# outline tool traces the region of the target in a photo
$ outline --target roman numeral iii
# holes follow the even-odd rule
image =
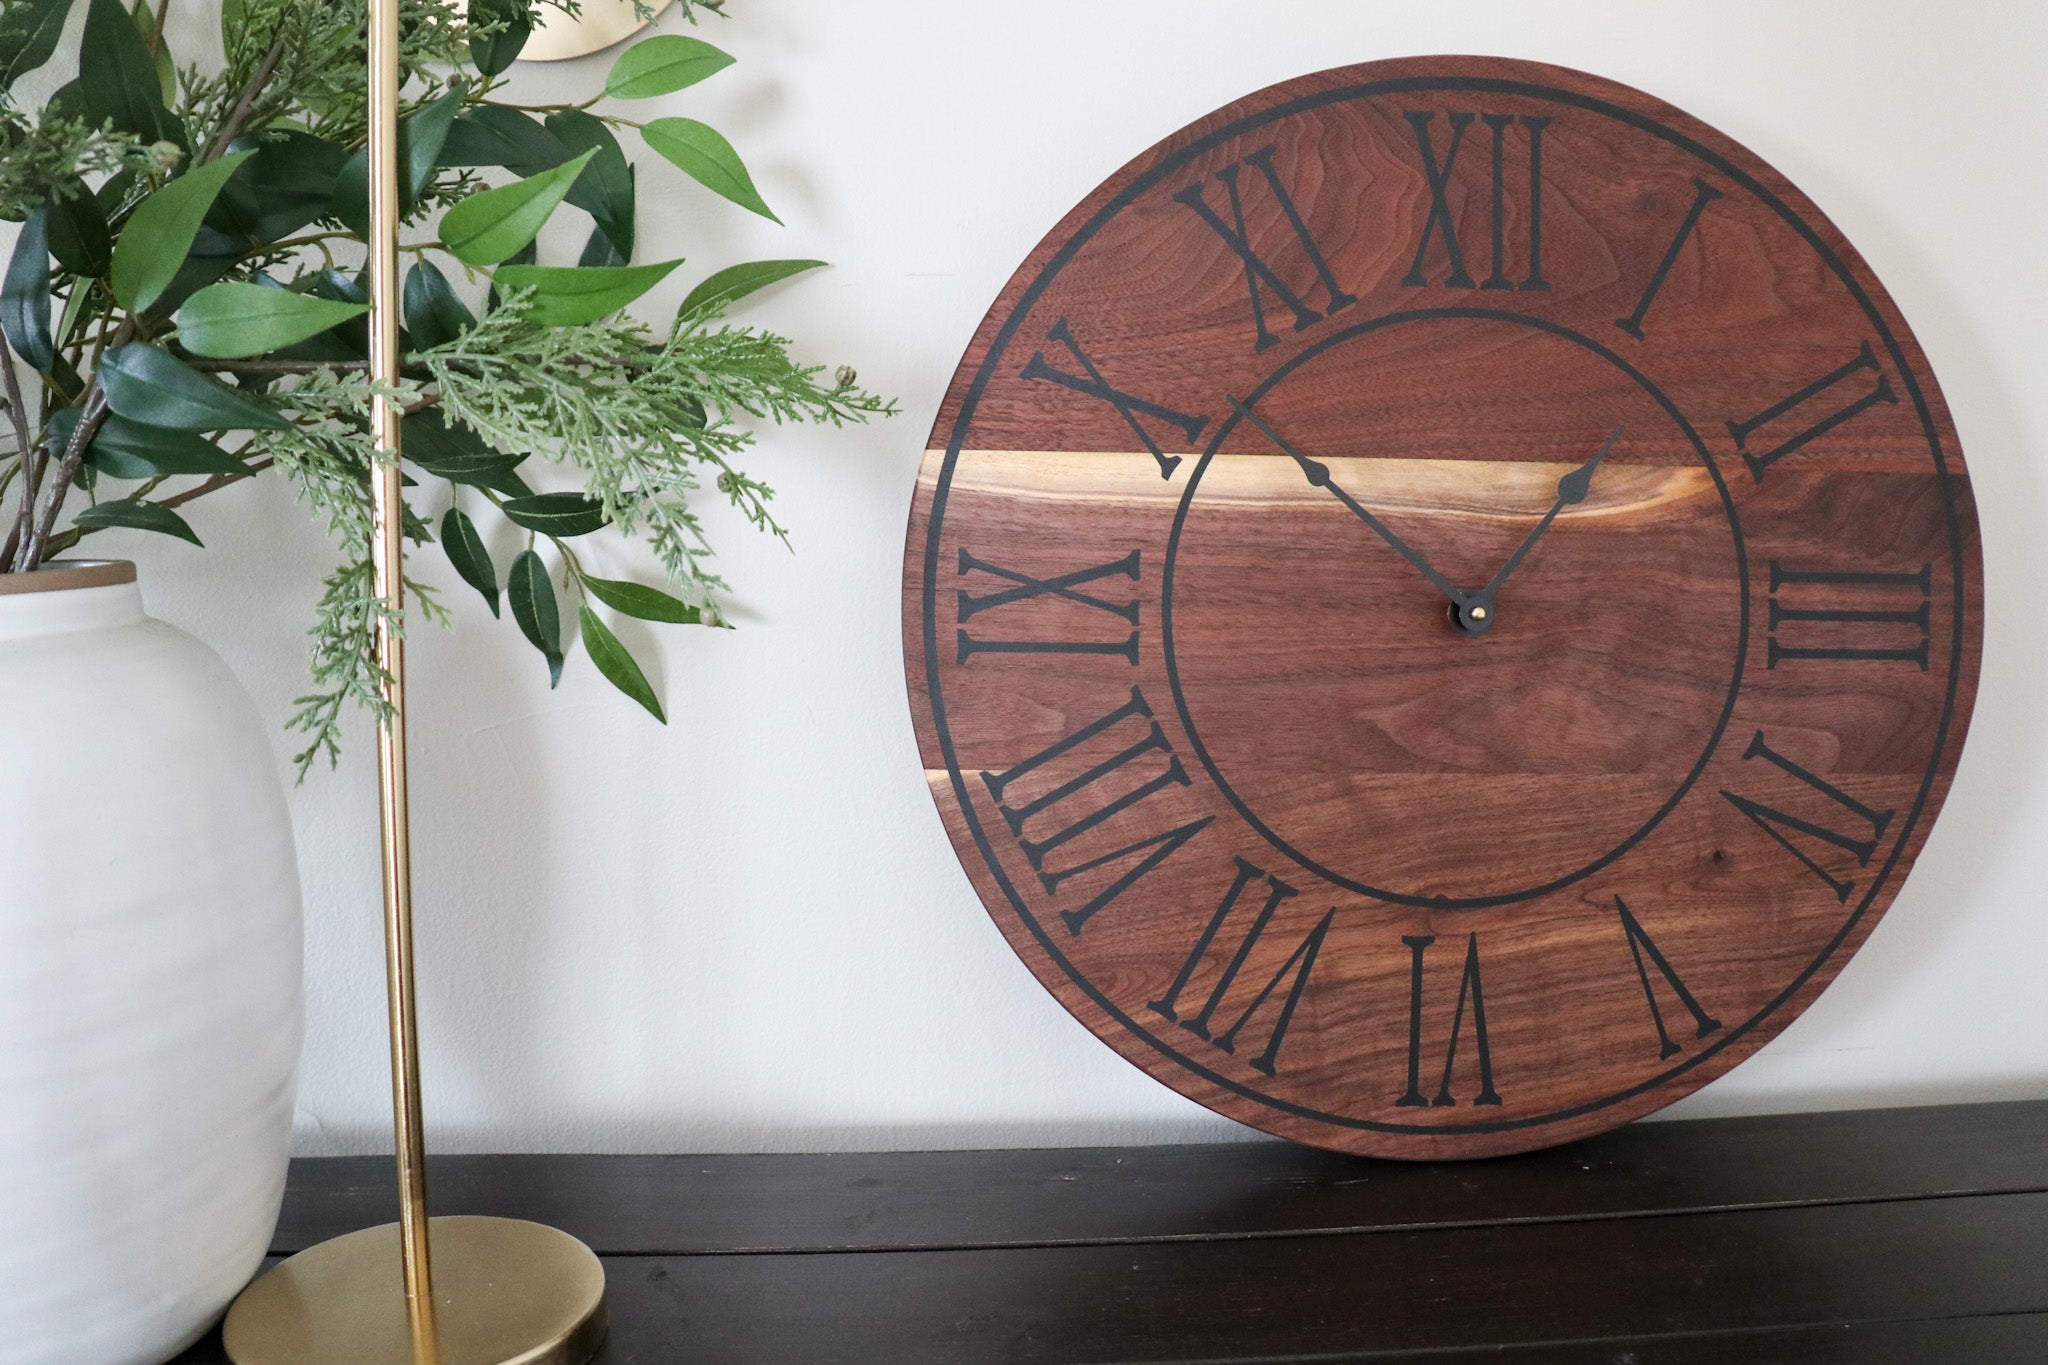
[[[1403,116],[1413,130],[1430,202],[1410,269],[1400,283],[1413,288],[1432,283],[1426,271],[1432,240],[1440,240],[1449,270],[1442,283],[1455,288],[1550,290],[1542,272],[1542,135],[1551,120],[1547,117],[1462,113],[1448,113],[1449,139],[1439,160],[1432,131],[1436,115],[1429,111],[1404,111]],[[1489,129],[1491,148],[1490,272],[1483,282],[1475,282],[1468,270],[1449,195],[1453,171],[1468,129],[1476,118]],[[1522,128],[1527,150],[1527,193],[1520,208],[1527,227],[1524,277],[1519,282],[1509,279],[1507,235],[1508,186],[1507,155],[1510,128]]]
[[[1243,269],[1255,325],[1255,351],[1263,351],[1279,341],[1268,327],[1262,288],[1292,313],[1297,333],[1357,301],[1355,296],[1342,290],[1295,204],[1272,166],[1274,147],[1269,145],[1214,173],[1224,187],[1230,217],[1227,223],[1206,201],[1206,186],[1200,182],[1178,191],[1173,198],[1193,211],[1237,256]],[[1277,202],[1321,288],[1325,304],[1320,312],[1310,306],[1275,265],[1251,246],[1239,179],[1243,165],[1251,165],[1264,181],[1269,195]]]
[[[1894,404],[1897,398],[1866,340],[1855,358],[1747,419],[1726,422],[1739,452],[1758,483],[1771,465],[1879,403]]]
[[[1703,1039],[1720,1030],[1722,1024],[1704,1010],[1618,893],[1614,898],[1621,924],[1659,1041],[1661,1058],[1668,1059],[1682,1050],[1668,1032],[1647,967],[1654,966],[1668,989],[1693,1017],[1697,1038]]]
[[[980,573],[1017,585],[979,595],[963,589],[957,591],[957,661],[964,664],[978,653],[1101,655],[1123,656],[1133,667],[1139,663],[1139,600],[1134,597],[1118,602],[1080,590],[1083,585],[1119,577],[1135,582],[1140,578],[1140,552],[1135,549],[1118,559],[1045,579],[980,559],[962,548],[958,557],[958,574]],[[1107,614],[1132,627],[1121,640],[1040,640],[975,638],[964,624],[984,611],[1043,598],[1067,602]]]
[[[1838,877],[1819,857],[1832,857],[1823,850],[1828,847],[1851,855],[1859,868],[1868,866],[1895,811],[1873,809],[1771,748],[1759,729],[1743,754],[1744,761],[1759,760],[1798,781],[1803,789],[1802,814],[1792,813],[1724,789],[1720,794],[1832,890],[1838,902],[1846,902],[1855,885],[1853,880]]]
[[[1089,919],[1195,837],[1211,821],[1207,816],[1103,853],[1055,868],[1048,865],[1052,855],[1070,842],[1170,788],[1191,783],[1141,690],[1133,687],[1127,702],[1002,772],[980,772],[980,778],[1047,894],[1056,894],[1069,879],[1101,868],[1122,867],[1121,873],[1082,906],[1060,912],[1070,933],[1078,935]],[[1012,788],[1036,775],[1035,796],[1022,797]],[[1114,751],[1090,763],[1086,754],[1114,747]],[[1100,738],[1109,742],[1090,751],[1087,746]],[[1026,835],[1028,824],[1038,837]]]
[[[1283,903],[1297,894],[1295,889],[1238,856],[1234,878],[1219,907],[1206,924],[1173,982],[1161,999],[1149,1003],[1149,1009],[1229,1054],[1235,1054],[1240,1031],[1263,1011],[1269,1020],[1265,1046],[1249,1065],[1269,1076],[1275,1075],[1277,1058],[1335,913],[1330,909],[1296,944],[1271,975],[1220,1032],[1215,1031],[1216,1017]],[[1235,950],[1194,1015],[1183,1017],[1181,997],[1203,964],[1210,949],[1253,884],[1260,884],[1249,900],[1260,905],[1247,927],[1241,927]]]
[[[1480,1090],[1470,1103],[1485,1106],[1501,1105],[1502,1099],[1495,1089],[1485,1011],[1477,933],[1470,934],[1439,1086],[1434,1097],[1425,1099],[1420,1086],[1425,995],[1424,984],[1425,951],[1436,941],[1434,936],[1404,936],[1402,941],[1411,952],[1410,1024],[1406,1090],[1395,1102],[1398,1107],[1450,1107],[1459,1103],[1451,1091],[1461,1033],[1469,1005]]]
[[[1191,445],[1210,421],[1204,416],[1182,412],[1119,389],[1107,381],[1090,355],[1081,347],[1066,317],[1057,319],[1045,335],[1047,341],[1064,348],[1083,373],[1078,375],[1058,368],[1047,361],[1042,351],[1034,352],[1021,372],[1023,379],[1050,382],[1113,406],[1158,464],[1162,478],[1170,478],[1183,457],[1166,454],[1159,441],[1142,418],[1149,418],[1172,427]]]
[[[1774,670],[1787,661],[1808,660],[1912,662],[1925,672],[1930,664],[1931,563],[1912,573],[1794,570],[1771,561],[1767,667]]]

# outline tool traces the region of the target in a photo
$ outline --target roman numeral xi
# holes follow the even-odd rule
[[[1291,312],[1297,333],[1357,301],[1355,296],[1342,289],[1298,209],[1275,170],[1272,159],[1275,148],[1271,144],[1214,173],[1224,187],[1229,216],[1228,222],[1207,203],[1204,183],[1196,183],[1177,192],[1173,199],[1189,208],[1237,256],[1243,270],[1255,326],[1255,352],[1277,345],[1279,338],[1269,329],[1263,291]],[[1322,289],[1323,310],[1311,306],[1290,283],[1278,267],[1251,244],[1240,183],[1244,165],[1252,166],[1264,181],[1269,195],[1279,205],[1296,241]]]

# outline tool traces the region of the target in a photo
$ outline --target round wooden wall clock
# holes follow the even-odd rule
[[[1476,1157],[1548,1145],[1621,1124],[1700,1088],[1780,1032],[1840,970],[1895,895],[1942,804],[1971,709],[1982,628],[1978,526],[1955,433],[1925,358],[1872,272],[1810,201],[1755,155],[1687,114],[1616,82],[1530,62],[1446,56],[1371,63],[1287,81],[1200,119],[1117,172],[1053,229],[1006,286],[963,359],[929,441],[907,539],[905,617],[910,691],[931,788],[974,886],[1018,955],[1079,1021],[1163,1083],[1234,1119],[1303,1142],[1396,1158]]]

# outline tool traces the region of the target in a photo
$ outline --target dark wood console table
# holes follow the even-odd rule
[[[576,1233],[606,1258],[613,1329],[602,1365],[1201,1361],[1612,1362],[1617,1365],[1843,1362],[1918,1365],[2048,1361],[2048,1100],[1650,1124],[1532,1156],[1430,1166],[1369,1162],[1279,1144],[786,1156],[495,1156],[434,1158],[429,1183],[436,1212],[528,1216]],[[296,1161],[274,1250],[281,1254],[395,1215],[389,1161],[352,1158]],[[212,1365],[226,1357],[208,1340],[177,1365]]]

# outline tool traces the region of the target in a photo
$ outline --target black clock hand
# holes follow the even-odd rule
[[[1232,397],[1229,401],[1237,412],[1300,466],[1310,485],[1327,489],[1345,506],[1413,566],[1434,586],[1460,608],[1470,606],[1474,599],[1455,587],[1394,532],[1332,480],[1327,466],[1300,453],[1247,406]]]
[[[1490,606],[1496,593],[1522,561],[1565,507],[1582,502],[1589,494],[1592,475],[1624,430],[1624,426],[1618,426],[1589,461],[1561,477],[1557,485],[1557,500],[1507,561],[1472,601],[1482,606]]]

